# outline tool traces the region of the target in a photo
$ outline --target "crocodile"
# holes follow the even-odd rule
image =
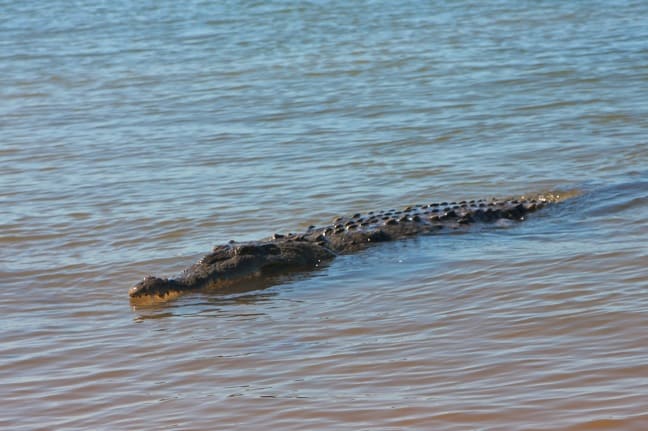
[[[129,296],[134,300],[144,298],[164,300],[182,293],[206,289],[230,287],[248,281],[261,280],[263,275],[312,270],[332,260],[339,255],[360,251],[376,243],[401,239],[417,235],[465,229],[476,223],[496,223],[504,220],[523,221],[527,215],[561,199],[561,195],[549,193],[540,195],[507,199],[486,199],[433,203],[406,207],[399,210],[374,211],[335,218],[332,223],[322,227],[311,226],[303,233],[276,234],[263,240],[243,242],[231,241],[227,244],[219,245],[175,278],[162,278],[148,275],[129,290]]]

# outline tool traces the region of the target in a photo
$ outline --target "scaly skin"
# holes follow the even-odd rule
[[[399,211],[394,210],[356,214],[351,217],[338,217],[330,225],[318,228],[312,227],[302,234],[275,235],[264,240],[240,243],[234,242],[214,247],[213,251],[188,268],[178,278],[161,278],[149,276],[130,289],[129,294],[132,299],[145,298],[163,299],[180,293],[221,286],[229,286],[270,273],[275,274],[299,270],[311,270],[339,255],[363,250],[374,243],[395,240],[422,234],[429,234],[445,230],[454,230],[477,223],[492,223],[502,219],[523,220],[526,215],[560,199],[557,195],[550,194],[527,198],[504,200],[485,200],[435,203],[404,208]]]

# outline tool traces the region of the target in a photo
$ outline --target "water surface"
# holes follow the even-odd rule
[[[646,3],[618,0],[602,2],[404,2],[207,2],[9,2],[0,0],[0,275],[2,427],[14,429],[234,429],[645,430],[648,426],[648,247],[648,36]],[[382,245],[263,290],[188,295],[158,307],[132,307],[126,294],[129,287],[147,274],[174,275],[220,242],[251,239],[328,223],[333,216],[442,200],[506,196],[550,190],[578,190],[579,195],[516,225],[478,228],[468,234],[425,237]]]

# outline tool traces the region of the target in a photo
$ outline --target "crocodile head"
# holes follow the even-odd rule
[[[146,277],[136,285],[129,290],[129,296],[133,299],[160,299],[165,300],[184,292],[225,287],[239,284],[257,278],[264,272],[272,273],[283,272],[316,266],[321,262],[334,257],[333,253],[320,245],[306,241],[281,240],[276,242],[260,241],[241,243],[232,243],[214,248],[212,252],[206,255],[196,263],[188,268],[178,278],[161,278],[150,276]]]
[[[186,289],[183,283],[173,279],[164,278],[160,278],[152,276],[147,276],[129,290],[129,295],[131,298],[154,297],[158,297],[163,298],[174,295]]]

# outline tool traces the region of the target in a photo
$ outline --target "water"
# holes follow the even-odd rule
[[[648,141],[648,35],[646,2],[427,2],[177,2],[0,1],[0,309],[3,335],[0,347],[1,429],[236,429],[643,430],[648,428],[648,271]],[[327,223],[332,216],[438,200],[512,195],[549,190],[578,190],[580,195],[514,226],[482,228],[465,235],[435,236],[388,244],[339,259],[317,272],[292,278],[267,289],[237,294],[191,294],[157,307],[132,307],[126,290],[147,273],[172,276],[220,242],[253,239]]]

